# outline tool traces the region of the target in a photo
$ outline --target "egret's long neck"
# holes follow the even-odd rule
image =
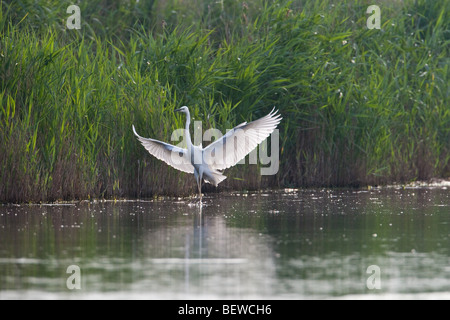
[[[187,111],[186,116],[185,134],[185,135],[187,147],[189,150],[192,147],[192,143],[190,134],[189,130],[190,122],[190,115],[189,111]]]

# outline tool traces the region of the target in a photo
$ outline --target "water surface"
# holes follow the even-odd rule
[[[108,202],[34,206],[0,206],[0,299],[88,299],[92,298],[183,299],[300,299],[323,298],[413,298],[450,299],[450,191],[444,188],[427,188],[399,189],[392,188],[380,190],[288,190],[241,194],[211,194],[204,197],[205,206],[201,209],[187,200]],[[69,266],[79,266],[81,289],[68,289],[67,280],[72,274],[66,272]],[[372,287],[376,283],[380,285],[379,289]],[[376,273],[370,266],[378,268]]]

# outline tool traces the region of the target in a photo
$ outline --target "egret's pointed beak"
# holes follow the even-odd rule
[[[177,108],[179,109],[175,109],[174,112],[180,112],[181,110],[181,108]]]

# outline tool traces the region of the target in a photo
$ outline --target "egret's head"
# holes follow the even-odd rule
[[[183,107],[174,110],[175,112],[179,112],[187,114],[189,113],[188,107],[186,106],[181,106]]]

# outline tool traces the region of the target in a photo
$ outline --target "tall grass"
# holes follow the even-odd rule
[[[450,112],[448,83],[449,53],[449,2],[406,1],[402,3],[381,2],[382,30],[368,30],[366,25],[368,1],[303,1],[281,2],[250,0],[245,2],[230,0],[215,2],[200,0],[178,1],[80,1],[82,30],[69,30],[65,28],[66,10],[71,1],[2,1],[0,13],[0,202],[47,201],[96,197],[143,197],[163,194],[180,195],[194,192],[193,177],[177,172],[147,154],[132,135],[131,124],[135,125],[142,135],[168,141],[173,130],[183,126],[184,119],[171,111],[176,107],[188,104],[195,119],[203,121],[203,129],[216,126],[223,131],[241,122],[263,116],[275,105],[284,118],[280,126],[280,171],[276,176],[260,177],[255,166],[239,166],[226,172],[229,177],[219,188],[249,189],[284,186],[357,186],[450,176]]]

